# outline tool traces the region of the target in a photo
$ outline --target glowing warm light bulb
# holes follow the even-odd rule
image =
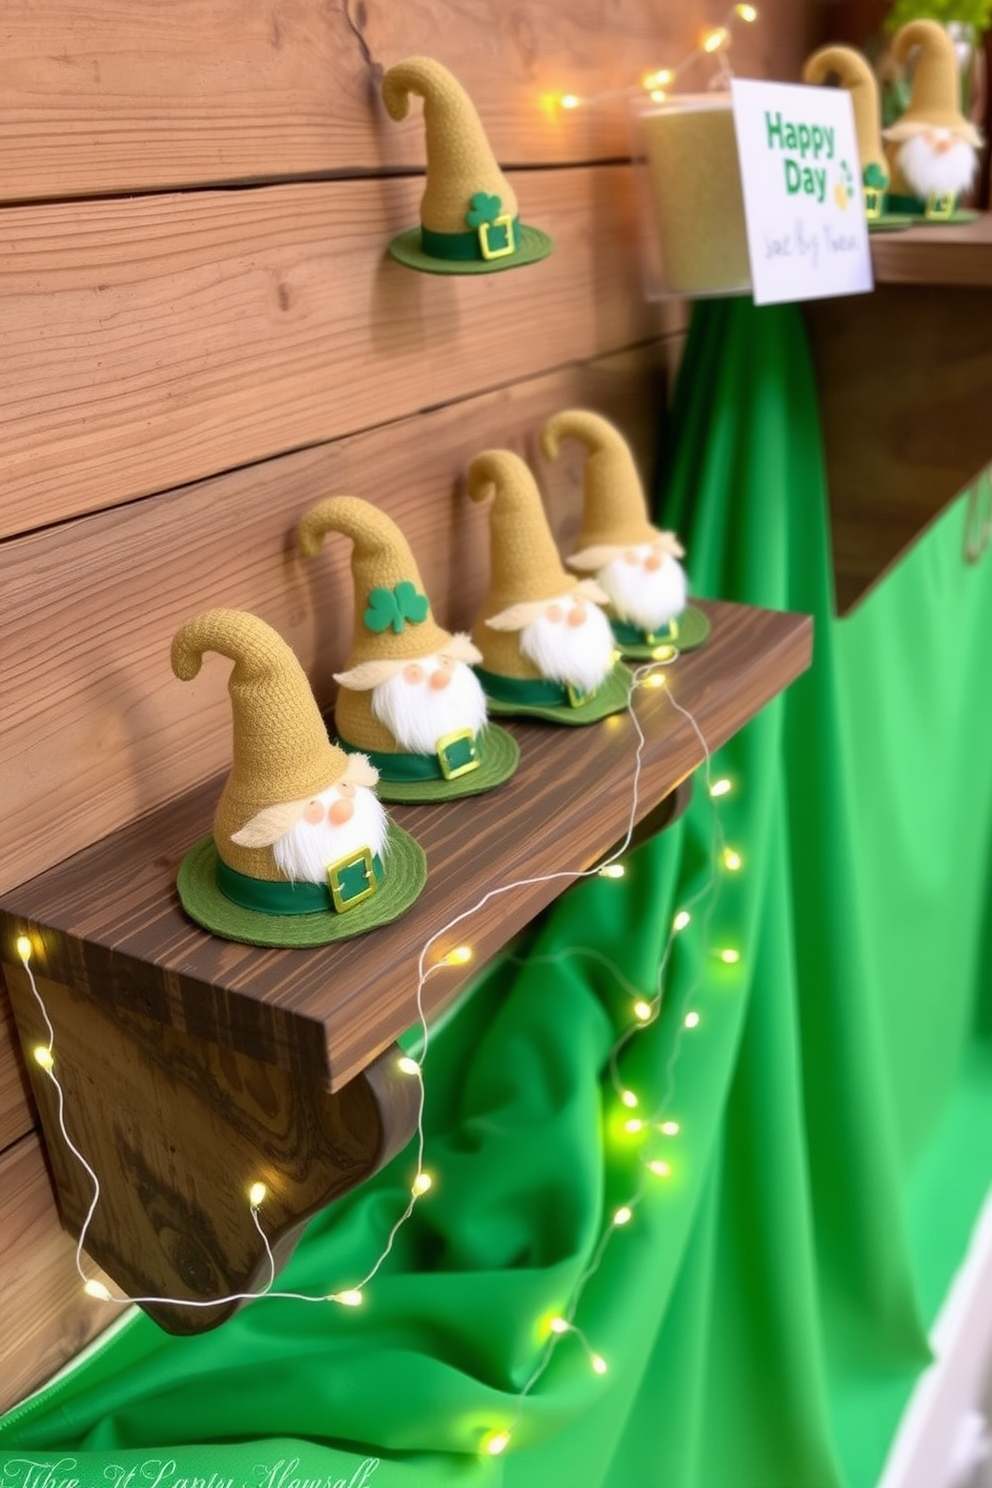
[[[249,1200],[252,1208],[256,1209],[262,1204],[266,1197],[267,1193],[267,1188],[265,1184],[259,1181],[252,1184],[249,1190]]]
[[[492,1434],[486,1438],[483,1444],[483,1449],[487,1454],[495,1456],[500,1455],[508,1446],[510,1439],[510,1434],[504,1430]]]
[[[642,81],[644,88],[649,91],[661,88],[673,81],[673,72],[669,69],[661,69],[645,75]]]
[[[39,1045],[34,1048],[33,1055],[34,1059],[39,1066],[46,1071],[51,1071],[54,1065],[54,1059],[50,1049],[48,1047]]]
[[[664,687],[665,683],[665,677],[663,673],[657,672],[652,672],[644,679],[643,686],[655,689]]]
[[[633,1109],[637,1107],[638,1103],[638,1099],[635,1093],[629,1090],[624,1090],[621,1094],[620,1098],[623,1105],[629,1109]]]
[[[569,110],[575,109],[579,106],[581,101],[578,96],[571,94],[567,94],[562,96],[560,100],[562,108]],[[496,1450],[502,1450],[501,1447]]]
[[[33,950],[32,943],[29,937],[25,935],[19,935],[16,940],[16,952],[21,961],[26,964],[30,958]]]
[[[362,1305],[364,1300],[364,1296],[361,1290],[357,1289],[348,1289],[335,1294],[331,1294],[328,1300],[336,1302],[343,1306],[355,1308]]]
[[[624,1130],[630,1134],[636,1134],[643,1130],[644,1126],[644,1121],[636,1117],[628,1120],[624,1124]]]
[[[685,910],[681,910],[675,916],[673,922],[673,931],[680,932],[690,924],[691,920],[691,914]]]
[[[651,652],[652,659],[661,662],[671,662],[678,656],[677,648],[669,643],[654,648]],[[663,89],[657,88],[651,90],[650,94],[652,101],[663,102],[667,96]]]
[[[625,867],[619,863],[613,863],[605,866],[599,870],[599,876],[609,879],[622,879],[625,875]]]
[[[634,1013],[636,1018],[641,1022],[647,1022],[653,1017],[653,1005],[645,1000],[638,1000],[634,1005]]]
[[[729,33],[726,27],[720,26],[708,33],[704,38],[702,45],[705,52],[711,55],[726,45],[729,40]]]
[[[739,963],[741,956],[738,950],[731,948],[725,948],[719,952],[719,958],[724,964],[731,965]]]
[[[652,652],[653,659],[662,660],[670,660],[673,648],[664,647],[658,648]],[[651,90],[650,96],[651,100],[657,103],[665,102],[667,94],[660,88]]]
[[[560,1316],[552,1318],[549,1326],[552,1333],[560,1335],[570,1331],[571,1326],[567,1320]]]
[[[671,1165],[662,1160],[652,1160],[647,1165],[650,1171],[656,1176],[665,1178],[671,1175]]]
[[[622,1226],[628,1223],[632,1217],[633,1210],[628,1206],[624,1205],[617,1209],[613,1216],[613,1223],[617,1226]]]
[[[724,850],[723,857],[724,864],[728,871],[734,872],[739,871],[743,864],[742,856],[735,850],[728,848]]]
[[[700,1020],[700,1016],[698,1012],[692,1011],[687,1013],[684,1019],[684,1026],[688,1029],[692,1029],[698,1026]]]
[[[84,1284],[84,1292],[89,1296],[97,1300],[108,1302],[112,1300],[112,1295],[106,1286],[100,1282],[94,1279],[89,1279]]]
[[[593,1370],[597,1375],[603,1375],[608,1372],[608,1366],[605,1360],[599,1355],[594,1354],[590,1356],[590,1363]]]
[[[431,1175],[425,1171],[420,1171],[415,1178],[412,1187],[412,1191],[415,1196],[420,1196],[429,1191],[432,1186],[433,1181]]]
[[[756,21],[758,17],[758,11],[753,5],[747,4],[737,4],[735,7],[735,12],[738,17],[746,23],[750,24]]]
[[[726,776],[714,781],[710,788],[710,793],[711,797],[719,798],[730,793],[732,789],[732,783]]]
[[[669,1120],[660,1124],[659,1129],[665,1136],[674,1136],[680,1133],[680,1125],[677,1121]]]
[[[421,1067],[417,1061],[407,1056],[403,1056],[397,1060],[397,1066],[402,1073],[410,1075],[419,1075],[421,1071]]]
[[[465,965],[473,959],[473,952],[472,948],[466,945],[460,945],[448,952],[444,959],[449,965]]]

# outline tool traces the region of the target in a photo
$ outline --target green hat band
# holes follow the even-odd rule
[[[616,639],[623,644],[632,645],[655,645],[672,642],[678,640],[679,630],[677,621],[670,622],[655,632],[646,632],[615,618],[611,618],[611,628]]]
[[[452,779],[477,768],[481,762],[474,738],[460,735],[444,746],[442,763],[442,751],[433,754],[393,753],[372,751],[353,744],[339,736],[336,741],[347,753],[363,753],[378,771],[381,781],[396,783]]]
[[[474,667],[475,671],[487,694],[498,702],[536,707],[579,706],[593,696],[592,692],[583,694],[554,681],[543,679],[521,679],[489,672],[480,667]]]
[[[240,873],[227,865],[218,857],[216,867],[216,883],[222,894],[229,900],[242,908],[262,913],[285,916],[300,915],[338,911],[328,887],[322,884],[260,880]],[[383,882],[383,864],[378,854],[371,861],[377,884]]]
[[[421,226],[421,246],[424,252],[433,257],[450,261],[487,261],[511,257],[521,249],[521,238],[519,218],[508,219],[500,218],[492,222],[482,224],[477,230],[455,233],[442,233]]]

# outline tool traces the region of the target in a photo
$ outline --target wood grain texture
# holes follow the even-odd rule
[[[61,1227],[39,1137],[31,1135],[0,1156],[0,1297],[0,1346],[4,1362],[0,1377],[0,1410],[7,1409],[40,1384],[119,1316],[120,1308],[85,1296],[74,1262],[75,1244]],[[91,1265],[86,1273],[109,1284],[109,1280]]]
[[[837,609],[842,615],[864,596],[936,517],[992,460],[992,288],[881,284],[871,296],[810,303],[805,309],[819,388],[831,519]]]
[[[424,0],[406,6],[379,0],[172,0],[167,4],[103,4],[93,0],[5,0],[0,57],[0,151],[3,200],[48,198],[423,167],[424,141],[419,116],[399,128],[385,115],[378,91],[383,70],[408,55],[432,55],[456,72],[477,106],[498,159],[514,166],[614,159],[629,152],[623,100],[615,97],[569,116],[549,104],[565,91],[588,96],[637,84],[644,71],[671,64],[693,50],[704,30],[725,18],[725,0],[685,0],[677,6],[648,0],[614,0],[607,20],[597,0],[571,0],[566,7],[547,0],[465,0],[456,7]],[[737,26],[733,62],[740,73],[795,78],[806,49],[806,6],[766,0],[761,26]],[[709,71],[697,65],[685,85],[704,87]]]
[[[956,287],[970,286],[992,288],[992,214],[985,212],[973,223],[958,226],[914,228],[902,233],[874,235],[871,240],[873,269],[876,282],[886,284],[908,284]]]
[[[382,506],[405,530],[439,619],[454,629],[470,627],[484,595],[488,571],[488,515],[465,497],[460,481],[470,460],[483,448],[509,445],[531,461],[544,491],[553,528],[565,544],[577,531],[581,500],[581,448],[568,442],[559,461],[547,465],[539,452],[539,430],[546,417],[569,406],[593,406],[625,430],[647,479],[663,422],[666,346],[654,345],[640,351],[576,366],[336,442],[0,545],[0,592],[5,606],[0,648],[4,693],[18,704],[0,715],[0,777],[5,781],[5,823],[0,846],[0,888],[22,881],[227,767],[231,718],[225,676],[208,666],[193,685],[177,684],[168,661],[172,635],[185,620],[217,604],[253,610],[279,629],[300,656],[322,705],[329,706],[350,639],[352,610],[349,544],[328,539],[317,561],[296,557],[295,526],[308,507],[329,494],[357,494]]]
[[[38,1118],[30,1092],[24,1061],[21,1052],[6,986],[0,975],[0,1153],[35,1128]]]
[[[104,1005],[138,1012],[173,1028],[339,1090],[415,1020],[416,961],[428,939],[495,887],[554,873],[552,881],[502,892],[432,948],[432,957],[469,938],[481,962],[603,854],[629,818],[636,735],[631,717],[583,729],[514,724],[523,755],[519,772],[498,791],[438,807],[394,808],[393,815],[427,851],[430,878],[421,898],[402,919],[356,940],[310,951],[259,950],[217,940],[189,924],[173,891],[176,869],[185,850],[209,828],[220,782],[212,782],[14,891],[0,901],[3,959],[8,963],[16,936],[27,930],[37,939],[37,972]],[[712,750],[718,747],[803,670],[810,660],[811,622],[803,617],[716,603],[707,605],[714,630],[705,648],[678,659],[667,685],[693,716]],[[647,737],[636,816],[643,816],[702,762],[703,752],[695,730],[668,702],[665,688],[639,691],[634,704]],[[461,988],[468,973],[448,967],[425,984],[425,1007],[434,1011]]]
[[[665,313],[641,299],[631,167],[603,167],[517,176],[522,216],[551,231],[557,250],[546,261],[508,272],[475,276],[430,276],[403,268],[385,254],[389,237],[417,219],[419,187],[409,180],[334,183],[13,209],[6,211],[0,301],[6,351],[0,365],[0,535],[27,530],[382,423],[580,360],[653,339]]]
[[[209,1302],[267,1288],[271,1263],[252,1218],[248,1193],[259,1180],[267,1187],[260,1217],[277,1272],[287,1262],[308,1218],[362,1182],[407,1144],[417,1125],[420,1083],[398,1070],[399,1049],[386,1054],[334,1096],[291,1077],[285,1072],[117,1007],[98,1006],[70,987],[40,977],[37,984],[58,1035],[55,1066],[71,1119],[72,1138],[100,1179],[99,1202],[85,1236],[86,1253],[113,1279],[118,1294],[135,1298],[160,1326],[173,1333],[194,1334],[219,1326],[244,1304],[237,1300]],[[92,1201],[94,1184],[61,1137],[55,1087],[38,1069],[32,1075],[65,1225],[78,1238]],[[45,1025],[23,968],[9,982],[24,1043],[47,1042]],[[356,1278],[341,1278],[341,1290]]]

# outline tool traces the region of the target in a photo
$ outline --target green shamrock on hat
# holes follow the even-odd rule
[[[395,634],[400,634],[406,623],[417,624],[425,621],[429,610],[429,602],[426,595],[418,592],[414,584],[409,581],[401,581],[392,588],[378,587],[370,592],[363,620],[366,627],[376,633],[382,632],[391,626]]]

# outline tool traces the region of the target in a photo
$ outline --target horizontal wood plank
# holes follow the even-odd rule
[[[510,446],[531,460],[547,498],[550,521],[563,542],[576,532],[579,518],[581,448],[571,442],[550,467],[539,456],[538,429],[550,414],[570,406],[591,406],[615,421],[631,440],[646,476],[652,467],[665,405],[664,345],[576,366],[378,429],[0,545],[0,590],[5,598],[1,639],[4,692],[19,704],[0,718],[0,773],[6,784],[5,823],[0,852],[0,887],[22,881],[214,774],[229,758],[230,708],[222,669],[206,668],[193,686],[176,683],[168,662],[172,635],[186,619],[216,605],[247,608],[274,624],[295,648],[322,704],[329,704],[351,634],[350,546],[329,539],[317,561],[296,556],[294,532],[302,512],[328,494],[356,494],[383,506],[407,534],[437,615],[453,629],[470,627],[484,592],[488,562],[488,515],[465,497],[460,482],[470,460],[484,447]]]
[[[631,817],[636,731],[628,714],[579,729],[511,722],[522,749],[517,775],[496,791],[434,807],[392,807],[392,816],[419,840],[428,855],[429,879],[422,895],[401,919],[360,938],[312,950],[261,950],[220,940],[190,924],[179,905],[174,886],[177,865],[192,842],[209,830],[221,780],[209,783],[2,898],[0,948],[10,986],[21,986],[25,973],[9,959],[16,936],[27,930],[36,938],[38,974],[98,1001],[132,1009],[192,1035],[340,1089],[416,1020],[416,967],[427,940],[476,905],[470,919],[433,946],[431,961],[467,938],[481,963],[617,841]],[[736,732],[809,664],[812,632],[809,618],[711,602],[712,634],[704,647],[677,659],[663,688],[638,691],[634,706],[646,737],[635,816],[641,818],[703,761],[704,754],[697,729],[668,702],[668,690],[692,714],[711,751]],[[464,985],[468,971],[448,966],[424,985],[424,1008],[435,1012]]]
[[[992,214],[985,212],[970,224],[913,228],[903,232],[873,236],[871,242],[874,277],[878,283],[919,285],[992,287]]]
[[[519,0],[510,9],[498,0],[465,0],[456,8],[438,4],[398,5],[387,0],[189,0],[109,6],[90,0],[5,0],[0,57],[0,152],[3,200],[58,198],[234,182],[423,167],[424,141],[419,115],[399,128],[386,117],[378,92],[383,71],[406,56],[431,54],[457,74],[477,106],[498,159],[512,165],[588,162],[625,156],[630,148],[622,97],[568,114],[549,102],[567,92],[587,97],[636,85],[646,71],[673,64],[695,48],[704,30],[725,18],[725,0],[685,0],[677,6],[645,0],[614,0],[606,25],[599,0]],[[803,52],[805,9],[783,0],[766,0],[761,26],[736,26],[733,59],[739,72],[795,78]],[[698,65],[684,78],[688,87],[704,87],[713,65]]]
[[[32,529],[377,424],[560,366],[649,340],[675,311],[644,303],[637,257],[634,190],[629,166],[524,174],[517,180],[524,217],[550,230],[557,249],[546,261],[508,272],[473,276],[430,276],[402,267],[385,255],[389,236],[416,220],[419,186],[408,180],[322,184],[8,210],[4,215],[5,262],[0,270],[0,312],[5,340],[0,372],[0,535]]]
[[[3,1350],[3,1368],[0,1372],[0,1411],[8,1409],[41,1384],[120,1315],[120,1307],[96,1301],[84,1293],[75,1265],[75,1244],[61,1226],[39,1138],[31,1135],[0,1156],[0,1287],[0,1346]],[[86,1275],[109,1282],[92,1263],[86,1266]]]

